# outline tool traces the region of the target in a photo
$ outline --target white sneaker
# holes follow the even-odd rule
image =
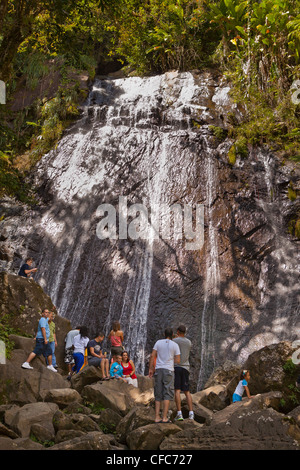
[[[182,414],[178,414],[174,419],[174,421],[183,421],[184,420]]]
[[[194,420],[194,413],[192,412],[190,413],[189,414],[189,419]]]
[[[24,369],[33,369],[33,366],[32,368],[28,362],[24,362],[21,367]]]
[[[57,371],[52,365],[48,365],[47,368],[48,369],[54,372],[58,372]]]

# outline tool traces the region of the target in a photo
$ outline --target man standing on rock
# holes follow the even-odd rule
[[[159,340],[155,343],[150,359],[149,372],[149,377],[154,377],[155,414],[155,422],[164,423],[170,422],[168,418],[168,413],[170,401],[174,398],[174,363],[180,364],[180,350],[178,344],[172,341],[173,331],[170,327],[165,330],[165,339]],[[161,420],[160,415],[161,401],[163,404],[163,416]],[[154,366],[155,360],[156,362],[156,366]]]
[[[36,345],[34,350],[29,355],[26,361],[20,366],[25,369],[34,369],[30,366],[30,362],[37,356],[43,355],[44,357],[48,359],[48,364],[47,368],[53,372],[57,372],[55,368],[52,365],[52,351],[49,342],[50,330],[48,322],[48,317],[50,313],[48,309],[43,309],[42,316],[38,324],[38,331],[36,337]]]
[[[175,418],[176,421],[182,421],[183,419],[181,408],[181,400],[180,393],[182,392],[185,394],[189,411],[189,419],[194,419],[194,415],[192,405],[192,399],[191,394],[189,390],[189,371],[190,367],[189,360],[189,356],[192,344],[190,340],[185,337],[186,333],[186,328],[184,325],[180,325],[177,330],[177,336],[172,340],[177,343],[180,349],[180,363],[175,365],[175,401],[177,409],[177,415]]]

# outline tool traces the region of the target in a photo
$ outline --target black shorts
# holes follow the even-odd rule
[[[182,392],[189,391],[189,371],[182,367],[178,366],[174,368],[175,372],[175,376],[174,385],[175,390],[181,390]]]

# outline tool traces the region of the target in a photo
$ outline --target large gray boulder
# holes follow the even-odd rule
[[[45,391],[44,401],[56,403],[60,408],[64,408],[68,406],[69,404],[82,401],[82,399],[80,395],[77,391],[70,388],[62,388],[60,389],[51,389],[47,391]]]
[[[58,405],[51,403],[38,402],[25,405],[24,406],[9,412],[5,412],[5,422],[18,436],[23,437],[30,437],[31,425],[41,423],[45,427],[47,427],[54,435],[54,430],[52,421],[55,413],[58,409]]]
[[[70,387],[69,383],[58,373],[53,372],[46,367],[44,362],[37,357],[31,363],[33,370],[22,369],[21,365],[27,358],[27,353],[20,349],[17,349],[12,352],[12,358],[5,364],[0,364],[0,394],[2,398],[2,402],[6,403],[22,405],[42,400],[44,393],[51,389],[64,389]]]
[[[154,423],[138,428],[130,432],[127,437],[126,441],[130,450],[157,450],[164,439],[169,436],[180,432],[182,428],[172,423]]]
[[[122,381],[116,379],[107,381],[85,386],[82,392],[82,396],[87,402],[95,404],[100,405],[104,408],[110,408],[120,415],[125,416],[135,404],[132,398],[129,393],[129,388],[133,387]]]
[[[292,419],[268,406],[280,399],[280,394],[269,394],[265,397],[261,395],[255,398],[245,399],[241,402],[232,404],[226,408],[213,414],[210,424],[193,430],[188,433],[183,431],[164,440],[160,446],[160,450],[176,450],[180,449],[191,450],[273,450],[295,450],[300,448],[300,430]]]
[[[92,431],[94,432],[89,432],[84,435],[67,440],[53,446],[48,449],[53,451],[58,450],[112,450],[113,448],[111,441],[111,437],[106,435],[100,431]]]

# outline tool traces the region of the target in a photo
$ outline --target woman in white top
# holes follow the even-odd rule
[[[73,355],[75,362],[73,369],[76,373],[78,373],[82,367],[84,363],[84,358],[85,350],[89,341],[88,335],[88,331],[87,327],[83,326],[81,327],[80,328],[80,333],[74,337],[73,342],[74,350]]]

